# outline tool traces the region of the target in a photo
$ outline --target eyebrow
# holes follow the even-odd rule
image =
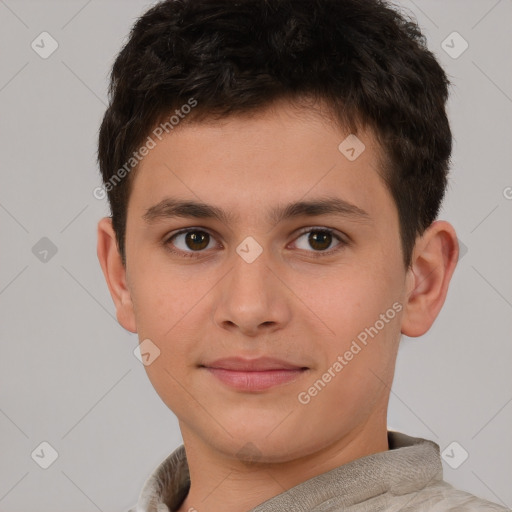
[[[304,216],[309,217],[332,214],[360,221],[370,221],[370,216],[366,211],[340,198],[334,197],[328,197],[307,201],[299,201],[271,208],[268,217],[270,223],[277,224],[288,219]],[[149,224],[162,219],[181,218],[216,219],[223,223],[228,224],[238,219],[238,215],[235,215],[215,206],[200,202],[167,197],[152,207],[148,208],[142,218]]]

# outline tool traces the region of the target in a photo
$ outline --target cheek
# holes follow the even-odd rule
[[[307,306],[306,311],[311,322],[318,326],[317,330],[329,338],[342,342],[353,338],[361,331],[375,324],[379,319],[381,314],[385,314],[401,296],[401,288],[396,284],[400,279],[397,272],[375,261],[370,265],[359,266],[353,265],[345,265],[330,269],[322,275],[311,276],[303,273],[295,275],[293,279],[293,287],[297,297]],[[395,310],[390,313],[394,316]],[[297,302],[298,306],[305,308]]]
[[[164,339],[175,327],[180,328],[179,324],[193,309],[205,292],[203,288],[207,286],[207,282],[202,284],[194,281],[193,286],[189,275],[185,277],[175,270],[171,271],[164,265],[147,259],[144,261],[136,262],[135,267],[139,270],[132,276],[131,293],[139,335],[145,337],[154,337],[158,339]]]
[[[329,343],[324,339],[317,339],[319,353],[325,352],[326,368],[319,369],[321,373],[329,369],[337,375],[328,391],[316,406],[320,407],[322,402],[340,406],[343,411],[351,410],[354,415],[361,414],[363,410],[370,410],[373,405],[370,396],[376,400],[386,389],[386,385],[391,385],[400,335],[400,320],[403,307],[400,301],[400,290],[396,283],[397,276],[376,263],[362,272],[354,269],[345,276],[343,281],[330,292],[321,297],[318,305],[324,321],[335,334],[329,336]],[[338,361],[337,368],[332,367]]]
[[[174,267],[172,271],[166,263],[152,261],[147,258],[139,262],[137,274],[132,276],[132,297],[136,322],[140,341],[148,339],[158,347],[159,353],[158,358],[145,368],[150,379],[155,388],[168,405],[172,404],[175,396],[179,396],[180,384],[186,382],[189,362],[194,360],[194,355],[201,345],[200,340],[204,338],[206,316],[205,309],[208,305],[208,292],[215,284],[214,276],[191,279],[189,266],[187,276]]]

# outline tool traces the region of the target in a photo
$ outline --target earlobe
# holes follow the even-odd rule
[[[97,231],[97,255],[111,295],[116,308],[116,314],[118,322],[127,330],[134,333],[137,332],[136,327],[134,311],[130,291],[127,284],[126,275],[126,269],[118,249],[114,230],[113,230],[111,218],[106,217],[99,220]]]
[[[408,289],[402,321],[402,333],[411,337],[421,336],[429,330],[440,311],[446,298],[449,284],[458,260],[458,242],[454,228],[446,221],[435,221],[416,242],[407,279]]]

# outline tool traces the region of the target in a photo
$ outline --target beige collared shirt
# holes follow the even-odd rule
[[[360,458],[304,482],[262,503],[248,512],[438,512],[454,511],[463,512],[505,512],[509,509],[456,489],[444,481],[439,446],[434,442],[388,430],[389,450]],[[190,486],[189,472],[183,444],[162,462],[145,482],[136,507],[128,512],[175,512],[186,497]]]

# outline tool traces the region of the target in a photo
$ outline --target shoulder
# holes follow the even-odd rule
[[[165,458],[154,470],[147,478],[139,495],[138,503],[125,512],[169,512],[169,507],[165,504],[180,503],[188,492],[190,484],[190,478],[184,445],[180,445],[177,449]]]
[[[509,512],[512,510],[505,507],[478,497],[464,491],[455,488],[446,482],[441,480],[434,483],[416,494],[402,510],[402,512],[489,512]]]

